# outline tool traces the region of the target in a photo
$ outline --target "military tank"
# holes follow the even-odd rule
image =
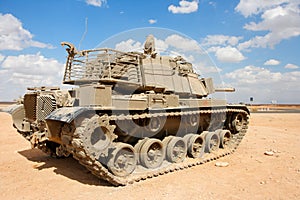
[[[149,35],[144,45],[144,52],[124,52],[113,49],[105,48],[78,51],[71,43],[62,42],[68,54],[64,72],[63,83],[73,85],[73,89],[65,90],[55,87],[37,87],[29,88],[19,104],[12,106],[10,111],[13,121],[13,125],[31,144],[33,148],[38,148],[55,157],[65,157],[72,156],[96,176],[114,185],[124,185],[202,164],[230,154],[237,148],[247,130],[249,111],[245,105],[238,105],[227,104],[226,100],[209,98],[214,92],[233,92],[234,88],[215,88],[212,78],[201,78],[194,70],[192,64],[180,56],[173,57],[159,55],[155,50],[154,37]]]

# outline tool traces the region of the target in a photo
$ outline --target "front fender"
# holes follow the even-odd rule
[[[57,109],[56,110],[52,112],[45,118],[47,120],[45,121],[51,120],[63,122],[68,123],[72,122],[76,117],[85,112],[92,111],[87,108],[83,107],[65,107]]]
[[[18,130],[22,132],[26,132],[31,130],[29,129],[24,129],[23,122],[23,121],[25,117],[25,112],[23,104],[14,104],[2,110],[3,112],[7,112],[7,113],[11,114],[13,122],[14,127]]]
[[[65,143],[63,142],[63,138],[61,137],[67,138],[62,134],[63,130],[64,124],[68,124],[75,120],[78,116],[86,114],[94,111],[87,108],[81,107],[64,107],[62,108],[56,109],[56,110],[52,112],[45,118],[47,126],[47,131],[48,129],[47,136],[48,140],[51,141],[61,144],[68,144],[69,141],[70,143],[70,139],[66,140],[65,138]],[[67,136],[68,138],[71,136]]]

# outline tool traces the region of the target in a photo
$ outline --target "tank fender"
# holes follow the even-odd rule
[[[28,122],[27,121],[26,126],[23,121],[25,117],[25,112],[23,104],[16,104],[12,105],[3,109],[2,111],[5,112],[9,113],[12,117],[14,127],[18,130],[22,132],[29,132],[30,130],[30,126]]]
[[[234,109],[241,109],[247,112],[248,115],[250,115],[250,111],[246,105],[242,104],[239,104],[235,105],[231,105],[227,106],[227,108]]]
[[[23,104],[12,104],[14,105],[7,106],[7,107],[0,110],[1,112],[5,112],[11,114],[11,115],[17,110],[23,107]]]
[[[87,108],[83,107],[62,107],[64,108],[60,108],[50,113],[45,119],[48,120],[52,120],[64,122],[69,123],[76,118],[76,117],[85,112],[90,111],[92,111]]]

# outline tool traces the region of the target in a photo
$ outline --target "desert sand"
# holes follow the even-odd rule
[[[184,170],[178,171],[123,187],[114,187],[96,178],[72,158],[60,159],[51,158],[37,149],[31,149],[30,145],[12,126],[12,122],[9,114],[0,112],[0,199],[102,199],[218,199],[300,199],[300,114],[293,114],[255,113],[251,115],[249,130],[236,152],[219,160],[230,163],[228,167],[215,167],[215,161]],[[271,151],[273,155],[265,155],[265,151]]]

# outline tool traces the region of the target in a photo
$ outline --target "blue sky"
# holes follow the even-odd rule
[[[169,35],[160,38],[156,36],[158,46],[176,47],[178,51],[183,47],[187,50],[186,45],[192,48],[194,41],[207,52],[211,61],[205,67],[203,62],[198,61],[202,56],[184,54],[187,58],[200,68],[203,76],[209,76],[216,72],[226,86],[235,87],[237,91],[226,96],[229,102],[249,102],[249,98],[253,97],[255,103],[269,103],[273,101],[280,103],[300,103],[300,9],[300,0],[224,0],[220,1],[206,0],[192,1],[174,0],[170,1],[162,0],[147,1],[143,0],[120,1],[112,0],[103,1],[97,0],[29,0],[25,1],[11,0],[0,0],[0,101],[9,101],[15,99],[24,94],[27,86],[54,85],[60,86],[61,82],[66,54],[65,50],[60,46],[60,41],[68,41],[74,43],[77,48],[84,49],[94,48],[109,37],[117,38],[121,35],[125,35],[123,43],[119,40],[115,47],[137,48],[142,46],[144,40],[135,38],[136,29],[140,30],[144,28],[149,31],[166,29]],[[151,27],[158,27],[158,29],[151,29]]]

